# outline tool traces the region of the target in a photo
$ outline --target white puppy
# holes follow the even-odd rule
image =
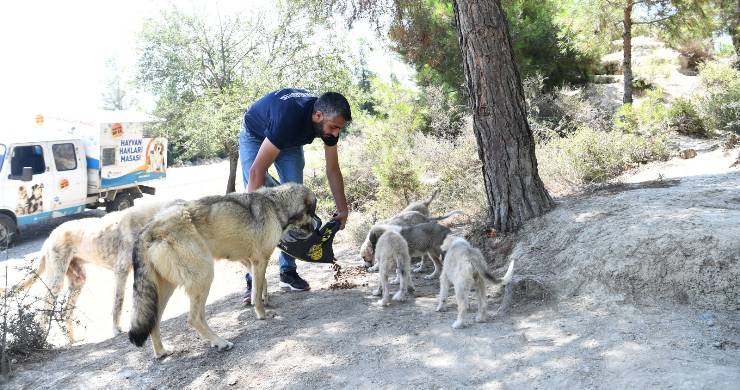
[[[396,301],[405,301],[407,292],[414,289],[412,280],[410,276],[411,258],[406,240],[398,233],[391,231],[387,231],[380,236],[377,242],[375,250],[375,262],[378,266],[379,270],[379,286],[372,294],[378,296],[382,295],[382,299],[378,303],[383,306],[390,304],[389,277],[396,270],[400,278],[400,283],[398,292],[391,298]]]
[[[487,269],[485,260],[480,250],[473,247],[463,238],[450,235],[445,238],[441,248],[446,253],[444,259],[444,266],[440,278],[440,290],[437,311],[444,311],[450,284],[454,285],[458,309],[458,317],[451,327],[460,328],[466,324],[464,318],[468,307],[468,292],[475,286],[478,302],[478,312],[476,318],[476,322],[484,322],[487,318],[486,281],[491,282],[499,281]],[[514,261],[512,260],[505,275],[501,281],[503,287],[510,282],[513,272]]]

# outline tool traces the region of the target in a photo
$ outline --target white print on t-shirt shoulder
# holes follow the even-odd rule
[[[287,94],[280,97],[281,100],[285,100],[293,98],[306,97],[316,97],[313,94],[305,92],[292,92],[294,93]]]

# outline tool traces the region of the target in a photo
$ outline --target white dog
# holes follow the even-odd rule
[[[444,311],[450,284],[454,285],[458,309],[457,320],[453,323],[452,328],[462,328],[465,324],[464,318],[468,307],[468,292],[475,286],[478,302],[478,312],[476,318],[476,322],[484,322],[487,318],[486,281],[494,283],[498,280],[487,269],[485,260],[480,250],[471,246],[464,238],[448,235],[441,246],[442,251],[447,251],[444,260],[444,266],[440,278],[440,290],[437,311]],[[506,286],[512,278],[514,261],[512,260],[505,275],[501,280],[502,286]]]
[[[55,228],[44,243],[39,253],[40,260],[37,269],[17,285],[16,289],[21,290],[29,289],[41,277],[49,290],[46,305],[48,311],[63,287],[66,275],[70,294],[67,304],[73,309],[86,280],[84,264],[94,264],[110,270],[114,273],[115,283],[112,317],[113,316],[113,335],[121,333],[120,322],[126,279],[132,268],[131,256],[135,240],[142,228],[162,209],[181,201],[157,201],[149,203],[137,205],[122,211],[110,213],[101,218],[87,218],[68,221]],[[67,313],[67,338],[72,344],[75,340],[72,313],[70,309]]]
[[[380,236],[376,245],[375,255],[375,262],[378,266],[379,270],[379,287],[374,291],[373,295],[378,296],[382,295],[382,299],[378,302],[382,306],[387,306],[390,302],[389,298],[390,294],[389,288],[390,284],[388,278],[396,269],[400,280],[400,284],[398,292],[391,298],[396,301],[405,301],[407,292],[414,289],[412,278],[410,276],[411,258],[406,240],[398,233],[391,231],[387,231]]]

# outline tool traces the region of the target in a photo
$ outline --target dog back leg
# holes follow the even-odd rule
[[[424,260],[427,255],[425,254],[420,257],[420,261],[416,264],[412,272],[415,273],[421,272],[423,268],[424,264]]]
[[[269,256],[263,259],[265,260],[253,262],[253,269],[254,271],[252,275],[253,279],[253,288],[252,296],[256,318],[260,320],[265,319],[266,315],[264,307],[264,293],[266,289],[266,277],[265,279],[266,270],[269,260]]]
[[[406,256],[403,254],[396,254],[397,268],[398,272],[396,273],[400,280],[399,289],[392,299],[396,301],[405,301],[407,297],[407,293],[409,290],[410,272],[411,274],[410,263],[410,257]]]
[[[448,296],[450,283],[447,276],[444,271],[440,276],[440,290],[438,298],[438,305],[435,311],[441,312],[446,310],[446,300]]]
[[[72,258],[70,250],[61,250],[50,255],[47,265],[48,269],[42,279],[47,291],[47,296],[42,313],[40,317],[40,323],[43,328],[47,328],[50,320],[54,313],[55,305],[63,286],[66,273]]]
[[[121,333],[120,321],[125,291],[125,284],[129,273],[132,267],[130,266],[132,253],[129,251],[122,250],[119,254],[114,267],[114,274],[115,282],[112,312],[113,336],[117,335]],[[128,266],[123,266],[125,264]]]
[[[485,280],[480,274],[476,282],[476,292],[478,300],[478,312],[475,318],[476,322],[484,322],[488,319],[487,310],[487,306],[486,285]]]
[[[471,280],[467,279],[460,283],[455,285],[455,295],[458,307],[458,315],[456,320],[453,324],[452,327],[456,329],[461,328],[465,325],[465,317],[467,313],[469,302],[468,297],[471,287]]]
[[[73,314],[82,289],[86,281],[86,274],[83,265],[79,259],[73,259],[68,268],[66,274],[69,284],[70,294],[64,310],[64,315],[66,322],[66,333],[69,343],[73,344],[76,340],[74,332],[74,318]]]
[[[434,271],[430,274],[423,277],[428,280],[432,279],[438,275],[442,270],[443,264],[442,266],[441,254],[437,251],[426,252],[432,261],[434,266]]]
[[[379,289],[381,290],[382,298],[378,303],[382,306],[386,306],[390,304],[390,284],[388,278],[389,278],[387,266],[383,263],[379,268]],[[390,261],[390,259],[386,259],[385,261]]]
[[[210,346],[216,348],[220,351],[228,350],[233,347],[233,343],[227,341],[216,334],[208,325],[205,319],[205,306],[210,286],[210,281],[203,285],[189,287],[186,291],[190,299],[190,310],[188,324],[194,328],[198,332],[201,337],[210,342]],[[211,272],[211,281],[213,277]],[[258,295],[259,299],[262,297]]]
[[[128,274],[128,270],[124,272],[118,270],[114,271],[115,286],[112,312],[113,330],[113,336],[120,334],[122,331],[120,326],[120,322],[125,290],[125,285]]]
[[[176,286],[157,275],[157,288],[158,302],[159,302],[157,315],[155,323],[150,333],[155,357],[159,359],[172,353],[163,346],[161,339],[160,326],[162,315],[169,299],[174,291]]]

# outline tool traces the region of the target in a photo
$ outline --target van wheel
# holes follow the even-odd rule
[[[132,198],[129,193],[126,192],[117,194],[114,200],[106,203],[106,212],[111,212],[120,211],[132,207],[134,203]]]
[[[9,247],[12,243],[16,235],[17,230],[17,226],[11,217],[4,214],[0,214],[0,250]]]

